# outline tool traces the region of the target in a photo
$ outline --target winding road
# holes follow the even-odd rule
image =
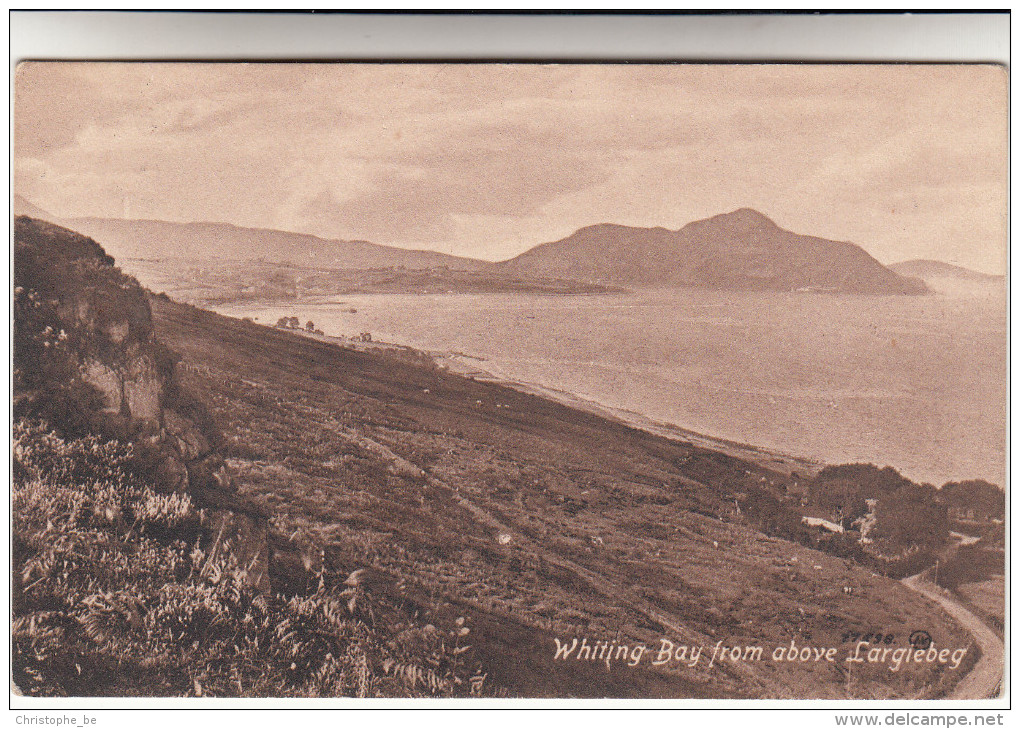
[[[905,586],[918,592],[938,604],[967,630],[971,633],[981,652],[980,660],[972,669],[954,688],[947,698],[954,699],[983,699],[994,698],[998,696],[1004,669],[1004,647],[1002,642],[994,632],[981,620],[957,601],[933,584],[923,581],[919,574],[900,580]]]

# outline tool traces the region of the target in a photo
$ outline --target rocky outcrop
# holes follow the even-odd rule
[[[142,355],[131,358],[123,370],[122,388],[124,392],[123,405],[130,417],[141,420],[158,421],[162,412],[161,404],[162,384],[154,361],[150,358]]]
[[[99,245],[78,233],[32,218],[18,217],[15,222],[15,348],[15,417],[41,415],[59,430],[81,429],[134,443],[142,467],[158,491],[187,493],[203,512],[203,530],[214,550],[227,553],[260,589],[269,590],[268,568],[270,556],[267,514],[235,493],[224,460],[215,447],[219,438],[202,406],[182,390],[175,371],[176,357],[154,337],[147,294],[135,280],[121,273]]]
[[[103,404],[102,411],[108,413],[121,413],[123,405],[123,383],[117,372],[111,367],[96,359],[86,358],[82,363],[80,372],[83,380],[94,387],[100,393]]]

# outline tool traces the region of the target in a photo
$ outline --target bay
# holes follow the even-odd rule
[[[374,338],[434,352],[453,352],[473,357],[479,368],[499,377],[564,391],[594,402],[709,435],[828,463],[867,462],[895,467],[910,478],[940,485],[949,480],[980,478],[1004,484],[1007,386],[1006,297],[1003,287],[987,287],[916,296],[863,296],[672,289],[609,295],[560,296],[508,294],[346,295],[329,301],[214,306],[220,313],[274,324],[280,316],[296,316],[335,336],[370,332]]]

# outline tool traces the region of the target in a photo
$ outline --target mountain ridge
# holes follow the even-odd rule
[[[881,294],[918,294],[927,291],[922,282],[903,277],[888,269],[856,244],[797,234],[781,228],[767,216],[749,207],[691,222],[675,231],[660,227],[646,228],[609,224],[589,225],[560,240],[542,244],[496,266],[511,274],[569,278],[628,286],[691,286],[760,290],[810,290]]]
[[[186,258],[194,260],[266,260],[271,262],[343,268],[368,268],[381,267],[430,268],[447,267],[460,270],[476,270],[486,267],[485,262],[426,250],[397,248],[360,240],[327,239],[308,234],[214,222],[198,222],[180,223],[156,220],[128,220],[101,218],[75,218],[65,221],[73,228],[99,240],[119,258]],[[173,245],[173,253],[154,256],[151,251],[165,249],[169,243]]]
[[[857,244],[789,232],[760,211],[746,207],[691,222],[674,231],[664,227],[638,227],[606,222],[584,226],[565,238],[537,245],[512,259],[496,262],[451,255],[429,250],[397,248],[361,240],[327,239],[308,234],[216,222],[179,222],[87,217],[59,219],[15,194],[15,210],[75,229],[100,241],[115,258],[204,262],[254,261],[338,270],[398,269],[482,272],[510,278],[564,280],[616,287],[657,287],[684,286],[745,290],[812,291],[868,294],[922,294],[928,290],[921,279],[885,267]]]
[[[62,218],[40,208],[17,193],[14,197],[14,212],[64,226],[100,241],[105,249],[117,259],[184,259],[194,261],[231,260],[263,260],[274,263],[343,268],[410,268],[425,269],[446,267],[456,270],[481,270],[487,268],[488,262],[428,250],[396,248],[361,240],[326,239],[315,235],[265,228],[248,227],[226,222],[193,221],[179,222],[150,219],[130,219],[87,217]]]
[[[37,206],[19,194],[14,194],[13,199],[13,212],[15,216],[22,215],[55,223],[59,221],[58,217]]]
[[[940,278],[947,278],[978,282],[1000,282],[1004,280],[1004,276],[981,272],[968,268],[933,259],[912,259],[888,265],[889,269],[899,274],[923,279]]]

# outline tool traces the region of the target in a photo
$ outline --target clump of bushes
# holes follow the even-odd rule
[[[948,507],[961,512],[970,512],[973,518],[982,519],[1003,519],[1005,515],[1005,491],[996,485],[980,479],[957,481],[946,483],[939,491],[940,498]]]
[[[13,538],[14,542],[12,654],[15,683],[29,695],[373,696],[481,695],[485,678],[466,641],[469,630],[462,619],[446,630],[405,619],[398,627],[375,618],[393,611],[375,602],[357,574],[333,578],[320,572],[317,588],[309,594],[286,597],[258,592],[228,551],[211,549],[201,529],[199,512],[186,494],[158,494],[133,472],[131,446],[93,436],[67,440],[40,422],[21,420],[14,424]]]
[[[818,548],[878,566],[884,574],[891,574],[910,569],[922,569],[934,559],[934,555],[949,539],[950,525],[946,505],[939,491],[929,484],[916,484],[891,467],[880,468],[872,464],[855,463],[824,467],[813,480],[810,487],[810,503],[826,511],[829,518],[838,523],[849,533],[861,536],[864,556],[849,548],[845,539],[834,540],[830,538],[819,543]]]
[[[802,524],[799,514],[766,490],[758,488],[750,488],[744,496],[743,503],[743,512],[762,532],[775,536],[793,541],[803,542],[809,534]]]
[[[1004,574],[1005,568],[1004,559],[1002,554],[987,548],[982,543],[960,547],[949,561],[941,563],[937,575],[938,583],[944,587],[955,590],[963,583],[984,581],[990,579],[994,576]]]
[[[870,534],[878,546],[886,552],[916,548],[935,551],[949,539],[949,520],[946,507],[937,500],[937,489],[927,484],[909,484],[878,500],[875,512],[875,525]]]
[[[890,467],[881,468],[869,463],[851,463],[827,466],[821,470],[812,482],[810,490],[812,503],[827,510],[833,520],[846,529],[852,529],[855,522],[869,513],[868,499],[881,500],[906,487],[915,486],[911,481]]]

